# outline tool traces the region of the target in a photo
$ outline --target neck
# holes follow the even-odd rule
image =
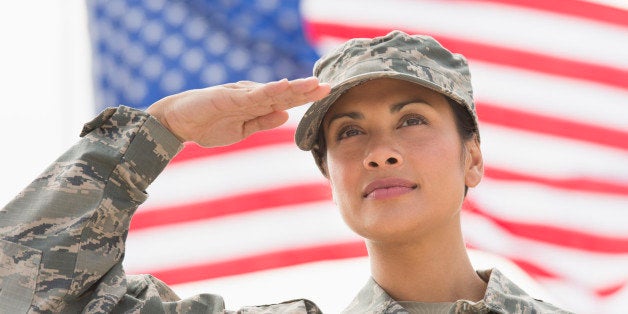
[[[483,298],[487,284],[477,275],[470,262],[463,240],[459,222],[451,230],[422,237],[420,241],[414,241],[406,243],[383,243],[371,241],[367,241],[373,278],[392,298],[398,301],[442,302],[452,302],[462,299],[474,301],[478,301]]]

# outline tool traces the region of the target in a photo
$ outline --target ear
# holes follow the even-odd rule
[[[479,141],[475,135],[474,138],[466,142],[465,145],[467,152],[465,163],[465,185],[469,187],[473,187],[477,186],[480,182],[483,176],[484,171],[483,162],[483,158],[481,150]]]

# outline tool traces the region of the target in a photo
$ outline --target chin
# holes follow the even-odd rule
[[[363,201],[358,204],[349,204],[342,202],[338,203],[344,221],[351,230],[362,237],[374,241],[379,241],[416,239],[428,232],[438,225],[440,220],[447,219],[440,214],[446,214],[441,210],[437,210],[441,204],[431,204],[426,200],[407,195],[405,196],[375,201],[371,200]]]
[[[356,228],[352,227],[353,231],[364,238],[374,242],[402,242],[415,241],[423,236],[427,232],[429,232],[429,228],[425,228],[427,224],[421,222],[421,219],[399,219],[400,217],[396,219],[388,219],[384,220],[370,221]]]

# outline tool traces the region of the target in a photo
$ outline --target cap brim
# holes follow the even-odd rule
[[[308,151],[312,149],[322,121],[329,108],[337,101],[339,97],[351,88],[370,80],[382,78],[394,78],[414,83],[449,97],[464,106],[465,102],[456,95],[433,83],[425,80],[419,77],[392,71],[380,71],[376,72],[371,72],[351,77],[333,87],[327,97],[313,103],[308,109],[301,120],[297,128],[295,135],[295,140],[297,145],[301,150]]]

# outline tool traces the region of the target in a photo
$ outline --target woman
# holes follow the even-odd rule
[[[466,61],[462,56],[451,53],[430,37],[409,35],[396,31],[382,37],[371,39],[354,39],[319,60],[315,66],[315,75],[332,86],[331,95],[314,103],[305,114],[297,129],[296,140],[300,149],[311,150],[321,172],[329,179],[333,197],[347,225],[365,239],[370,259],[372,278],[345,311],[354,313],[389,313],[406,310],[417,313],[452,312],[560,312],[557,308],[531,298],[496,270],[476,272],[470,263],[462,236],[460,221],[461,206],[468,188],[479,184],[483,174],[483,164],[478,127],[469,72]]]
[[[81,141],[68,151],[0,212],[0,312],[69,312],[224,313],[224,302],[220,296],[205,294],[181,300],[165,284],[151,276],[127,276],[121,266],[129,221],[136,208],[146,199],[145,190],[182,147],[182,142],[191,141],[207,147],[232,144],[257,131],[279,126],[287,120],[286,109],[311,101],[316,101],[301,120],[296,137],[299,148],[311,151],[323,174],[330,180],[334,198],[346,223],[366,240],[372,267],[372,278],[346,310],[353,313],[401,313],[423,311],[460,312],[560,312],[551,305],[532,299],[497,271],[475,272],[468,259],[460,230],[460,208],[467,188],[478,184],[482,176],[482,157],[468,71],[464,59],[447,51],[431,38],[395,32],[381,38],[353,40],[320,60],[315,69],[316,78],[262,84],[245,82],[189,91],[161,99],[144,112],[124,107],[107,109],[83,129]],[[242,313],[321,313],[310,300],[294,300],[285,303],[245,308]]]

